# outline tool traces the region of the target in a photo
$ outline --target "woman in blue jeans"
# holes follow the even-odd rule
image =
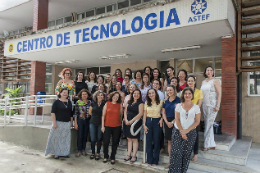
[[[93,98],[94,101],[91,104],[89,110],[89,115],[91,115],[90,123],[90,127],[91,145],[92,153],[90,157],[90,159],[92,159],[99,160],[100,156],[100,152],[102,139],[101,125],[102,113],[103,108],[105,104],[105,93],[100,90],[99,90],[94,93]],[[97,141],[97,151],[95,156],[95,145]]]
[[[90,115],[88,114],[90,105],[90,100],[89,102],[88,98],[91,94],[86,89],[82,89],[78,94],[78,96],[79,100],[76,102],[75,109],[75,117],[74,115],[75,121],[74,119],[75,128],[77,131],[77,146],[78,152],[76,155],[78,158],[81,154],[84,156],[86,155],[85,151],[88,133],[89,131],[89,125]]]
[[[163,101],[159,99],[159,95],[155,89],[149,89],[147,93],[147,101],[145,102],[144,111],[143,123],[144,129],[145,134],[146,132],[147,144],[146,143],[147,147],[146,146],[147,154],[147,162],[149,166],[154,166],[158,165],[159,160],[160,148],[160,141],[162,130],[162,126],[163,120],[161,116],[161,112]]]

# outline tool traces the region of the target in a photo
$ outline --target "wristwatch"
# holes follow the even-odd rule
[[[220,105],[215,105],[218,107],[220,107]]]

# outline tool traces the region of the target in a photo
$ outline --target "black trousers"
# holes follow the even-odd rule
[[[77,133],[77,146],[78,152],[85,152],[86,144],[89,131],[89,122],[90,118],[86,118],[85,120],[78,118],[80,119],[77,119],[78,128]]]
[[[197,136],[195,141],[194,150],[194,155],[197,155],[198,154],[199,146],[199,132],[198,134],[199,130],[199,126],[196,127]]]
[[[105,131],[103,137],[103,146],[104,158],[109,158],[108,151],[109,144],[110,142],[110,138],[112,134],[112,150],[110,158],[111,160],[115,160],[115,155],[117,150],[118,142],[120,137],[121,131],[121,126],[115,127],[109,127],[105,126]]]

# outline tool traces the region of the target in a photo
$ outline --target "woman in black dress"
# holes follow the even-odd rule
[[[79,100],[78,95],[78,93],[83,89],[87,89],[88,91],[88,86],[85,82],[85,80],[84,75],[82,71],[80,71],[77,73],[76,80],[74,81],[76,92],[76,93],[74,101],[75,103]]]
[[[128,102],[128,103],[125,108],[126,108],[124,112],[124,116],[126,127],[126,136],[128,140],[128,154],[124,160],[125,161],[129,161],[130,159],[130,163],[134,163],[137,159],[136,155],[138,148],[138,140],[140,137],[140,133],[139,133],[135,136],[131,135],[130,130],[131,126],[134,122],[142,117],[144,108],[144,105],[142,101],[142,97],[141,93],[139,89],[135,89],[133,93],[131,93],[130,99]],[[137,124],[135,126],[134,131],[135,131],[142,125],[142,121],[140,119]],[[131,153],[133,149],[133,154],[131,157]]]

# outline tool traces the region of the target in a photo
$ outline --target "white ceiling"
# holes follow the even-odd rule
[[[33,0],[29,1],[9,9],[0,12],[0,35],[2,35],[4,30],[10,31],[17,30],[26,26],[28,27],[33,25],[33,8],[34,4]],[[49,0],[49,21],[63,17],[70,16],[72,12],[83,12],[93,8],[108,5],[112,3],[117,2],[117,0]],[[1,0],[0,1],[0,6],[5,4],[2,4]]]
[[[222,20],[198,25],[185,27],[169,30],[140,35],[117,39],[79,45],[63,48],[58,48],[39,52],[25,53],[13,56],[17,58],[29,60],[35,60],[42,61],[54,64],[56,61],[76,59],[80,62],[73,64],[63,64],[66,66],[80,68],[107,65],[118,63],[139,61],[152,60],[169,60],[170,58],[185,59],[199,57],[210,57],[214,56],[218,57],[221,56],[221,37],[232,34],[232,30],[227,24],[227,20]],[[191,46],[193,45],[202,45],[201,49],[168,53],[161,53],[161,49],[170,48]],[[102,56],[121,54],[122,53],[130,54],[129,59],[103,60],[98,58]]]

